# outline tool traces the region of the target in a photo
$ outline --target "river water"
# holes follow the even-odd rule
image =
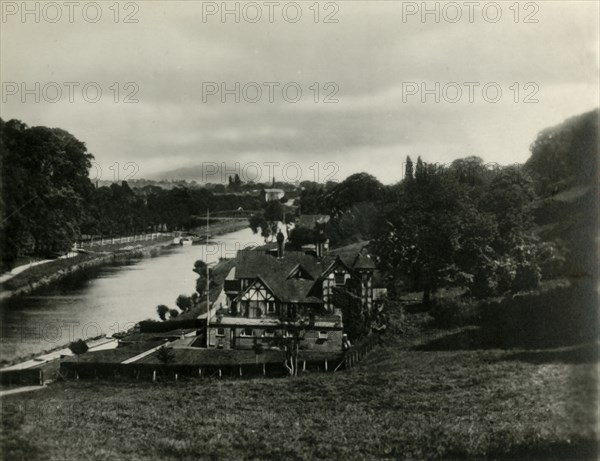
[[[192,269],[196,260],[201,259],[209,263],[217,262],[220,257],[234,257],[237,249],[264,243],[259,234],[254,235],[250,228],[215,237],[206,245],[176,247],[164,251],[160,256],[127,260],[91,269],[72,275],[60,282],[29,295],[5,300],[0,305],[1,336],[0,341],[0,357],[5,361],[51,349],[68,343],[77,338],[87,339],[103,334],[109,336],[118,331],[125,331],[139,321],[150,318],[157,319],[156,306],[161,303],[176,309],[175,300],[179,294],[192,294],[195,290],[195,281],[198,276]]]

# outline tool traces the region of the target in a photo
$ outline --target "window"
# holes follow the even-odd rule
[[[319,331],[318,334],[318,339],[324,339],[324,340],[328,339],[328,332],[326,331]]]
[[[345,273],[341,272],[337,272],[339,273],[335,273],[335,282],[336,286],[343,286],[345,283]]]
[[[217,328],[216,335],[218,337],[224,337],[225,335],[225,329],[223,328]]]
[[[264,331],[263,333],[263,337],[266,337],[271,338],[275,337],[275,332],[273,331]]]
[[[283,335],[284,338],[289,338],[293,337],[293,334],[288,331],[285,331]]]
[[[268,301],[267,304],[267,312],[268,314],[272,314],[276,313],[275,304],[275,302],[273,301]]]
[[[254,336],[254,331],[250,328],[246,328],[241,331],[241,336],[244,337],[250,337]]]

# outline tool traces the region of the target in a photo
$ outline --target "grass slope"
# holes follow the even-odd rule
[[[338,459],[487,457],[491,458],[552,459],[593,458],[596,447],[595,404],[590,398],[596,393],[596,355],[558,350],[531,351],[473,350],[426,351],[426,345],[451,333],[437,331],[408,335],[376,349],[356,368],[343,372],[307,375],[294,379],[261,379],[221,381],[197,380],[167,384],[80,381],[54,384],[45,390],[3,399],[1,453],[4,459],[96,460],[213,459]]]

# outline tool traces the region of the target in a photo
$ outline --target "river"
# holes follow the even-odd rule
[[[209,263],[217,262],[220,257],[233,257],[237,249],[264,243],[262,238],[247,228],[242,230],[216,237],[206,245],[183,246],[166,250],[158,257],[132,259],[90,269],[70,276],[62,281],[28,295],[5,300],[0,305],[1,334],[0,343],[0,357],[4,360],[10,360],[51,349],[68,343],[74,339],[95,337],[101,334],[111,335],[118,331],[126,330],[142,319],[157,319],[156,306],[161,303],[175,309],[175,300],[179,294],[192,294],[195,289],[195,281],[198,276],[192,270],[195,261],[201,259]]]

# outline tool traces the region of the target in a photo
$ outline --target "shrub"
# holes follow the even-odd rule
[[[460,298],[456,297],[451,299],[438,299],[429,313],[433,317],[435,326],[442,328],[450,328],[460,326],[479,324],[481,318],[479,304],[477,300],[470,298]]]

